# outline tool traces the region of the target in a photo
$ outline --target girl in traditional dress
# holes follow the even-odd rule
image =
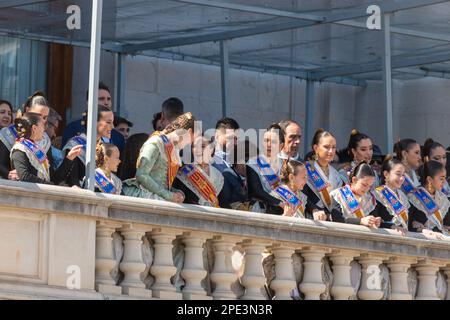
[[[312,146],[315,160],[305,163],[308,175],[308,182],[303,191],[311,204],[315,206],[313,212],[309,213],[308,217],[317,220],[331,220],[332,200],[330,194],[332,191],[341,187],[343,183],[338,171],[330,164],[333,160],[336,153],[336,140],[331,133],[320,128],[315,134],[312,142]]]
[[[19,180],[16,170],[12,170],[10,156],[11,150],[19,137],[14,124],[0,129],[0,177],[11,180]],[[37,92],[29,97],[25,103],[24,106],[25,113],[30,112],[40,114],[43,120],[45,126],[49,113],[49,109],[48,104],[42,92]],[[43,138],[37,143],[39,147],[47,156],[49,162],[52,163],[53,159],[52,154],[50,149],[51,145],[51,141],[47,133],[44,133]],[[19,111],[17,118],[22,117],[22,112]]]
[[[398,159],[401,160],[405,167],[406,172],[405,179],[403,183],[402,188],[405,194],[412,192],[414,188],[420,185],[419,177],[418,177],[416,172],[420,166],[422,162],[420,150],[420,145],[415,140],[411,139],[404,139],[397,142],[394,146],[394,150]]]
[[[446,195],[441,191],[446,178],[446,171],[444,166],[440,163],[436,161],[428,161],[420,168],[422,185],[416,188],[407,195],[411,205],[409,221],[409,231],[422,232],[426,235],[434,236],[438,238],[442,238],[442,234],[449,235],[450,218],[448,213],[450,206],[450,202]]]
[[[82,187],[85,176],[86,158],[86,152],[87,138],[86,134],[82,133],[70,139],[61,151],[66,152],[75,146],[82,145],[82,152],[73,162],[68,182],[69,186],[75,186]],[[98,106],[97,125],[97,142],[104,138],[109,140],[111,137],[111,132],[113,128],[114,116],[112,111],[107,107],[100,105]],[[84,113],[83,125],[87,125],[87,114]]]
[[[401,189],[403,183],[405,178],[405,168],[402,162],[399,160],[388,155],[382,165],[382,185],[376,188],[374,194],[377,200],[377,205],[373,215],[382,219],[381,227],[386,228],[395,229],[405,235],[408,230],[408,214],[410,206],[408,198]]]
[[[220,171],[211,165],[214,152],[211,142],[205,136],[201,135],[196,138],[192,146],[193,162],[190,164],[186,164],[179,170],[176,178],[173,187],[180,190],[184,193],[185,197],[184,203],[195,204],[212,207],[219,207],[219,195],[222,190],[224,182],[224,179]]]
[[[257,157],[250,159],[247,164],[247,174],[248,192],[249,198],[255,202],[252,207],[253,212],[268,213],[280,215],[283,214],[284,203],[277,197],[275,190],[280,182],[279,175],[279,166],[280,162],[278,156],[284,145],[284,133],[281,127],[277,124],[272,124],[265,133],[263,142],[264,146],[264,152]]]
[[[283,216],[286,216],[302,218],[306,218],[306,213],[308,204],[306,195],[302,191],[307,182],[307,171],[304,163],[294,160],[284,160],[280,173],[280,185],[275,190],[277,197],[282,201],[284,209]],[[309,211],[313,209],[308,207]]]
[[[26,182],[46,184],[59,184],[65,180],[68,171],[72,162],[81,152],[81,146],[76,146],[69,151],[61,166],[55,172],[51,167],[44,151],[39,147],[38,142],[42,140],[45,132],[45,122],[39,114],[33,113],[25,113],[22,117],[15,120],[15,128],[18,135],[18,139],[12,148],[11,153],[11,160],[13,169],[15,169],[21,181]]]
[[[422,153],[423,158],[423,162],[429,161],[431,160],[439,162],[445,167],[447,163],[447,154],[445,149],[442,144],[430,138],[425,141]],[[450,187],[447,179],[444,183],[443,189],[441,191],[448,197],[450,197]]]
[[[165,200],[178,203],[183,203],[184,199],[184,194],[177,190],[172,189],[172,185],[175,178],[181,165],[181,160],[179,154],[181,149],[192,142],[194,125],[195,120],[191,113],[186,113],[179,117],[161,132],[155,132],[143,146],[140,152],[140,156],[137,162],[136,178],[124,181],[123,185],[124,195],[150,199]]]
[[[101,140],[96,147],[96,162],[95,185],[96,183],[95,191],[98,192],[118,195],[122,194],[122,181],[113,173],[117,172],[118,167],[121,161],[120,158],[120,153],[119,149],[115,145],[108,143],[103,143]]]
[[[355,167],[350,177],[351,183],[335,190],[330,193],[333,200],[333,208],[331,212],[332,217],[332,221],[354,224],[358,224],[370,227],[376,228],[380,227],[381,222],[381,218],[377,217],[374,217],[372,213],[376,206],[376,200],[370,191],[375,180],[375,174],[370,165],[362,161],[358,166]]]
[[[352,131],[349,141],[347,149],[348,155],[352,161],[350,163],[346,163],[339,172],[345,185],[346,184],[350,183],[349,178],[350,174],[357,165],[363,161],[370,164],[372,160],[373,152],[373,146],[372,141],[369,136],[363,133],[358,132],[356,129]],[[379,184],[379,179],[376,173],[376,177],[374,187],[377,187]]]

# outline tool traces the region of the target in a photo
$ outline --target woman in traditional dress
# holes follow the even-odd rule
[[[25,113],[22,117],[15,120],[15,128],[18,135],[18,139],[12,148],[11,155],[12,168],[17,171],[20,181],[27,182],[45,184],[59,184],[65,180],[71,164],[74,159],[81,153],[81,146],[76,146],[69,151],[61,166],[55,172],[51,167],[44,151],[39,147],[38,142],[42,140],[45,132],[45,122],[39,114],[33,113]]]
[[[363,161],[370,164],[372,160],[373,152],[373,145],[372,141],[368,135],[361,133],[355,129],[352,132],[348,144],[347,149],[348,155],[352,162],[344,164],[339,172],[345,185],[346,184],[350,183],[349,178],[350,174],[357,165]],[[377,187],[379,184],[379,179],[376,171],[376,177],[374,187]]]
[[[450,219],[448,213],[450,206],[450,202],[446,195],[441,191],[446,178],[446,171],[444,166],[440,163],[436,161],[428,161],[420,168],[422,184],[407,195],[411,205],[409,221],[409,231],[422,232],[426,235],[434,236],[438,238],[442,238],[442,234],[449,236]]]
[[[192,146],[193,162],[182,166],[177,175],[173,187],[180,190],[184,193],[185,197],[184,203],[194,204],[212,207],[219,207],[219,195],[222,190],[224,182],[224,179],[220,171],[211,165],[214,152],[211,141],[202,135],[195,138],[194,143]]]
[[[71,168],[70,176],[68,181],[68,185],[82,187],[85,179],[86,161],[86,150],[87,138],[86,134],[82,133],[70,139],[63,148],[62,151],[67,153],[72,147],[79,145],[83,146],[82,152],[74,161]],[[109,140],[111,137],[111,132],[113,128],[114,116],[112,111],[107,107],[100,105],[98,106],[97,123],[97,142],[104,138]],[[86,113],[82,114],[84,118],[82,123],[87,126],[87,115]]]
[[[191,113],[186,113],[179,117],[161,132],[155,132],[143,146],[141,150],[137,165],[136,178],[127,180],[123,182],[123,190],[125,195],[142,198],[161,200],[165,200],[178,203],[183,203],[185,195],[181,192],[172,188],[173,183],[180,167],[181,167],[180,150],[192,142],[194,125],[195,120]]]
[[[333,200],[333,208],[331,211],[332,221],[354,224],[358,224],[374,228],[380,227],[381,222],[381,218],[373,216],[373,212],[376,206],[376,199],[370,191],[375,180],[375,174],[370,165],[364,162],[362,162],[355,167],[350,177],[350,184],[339,188],[331,192],[331,196]]]
[[[402,186],[402,189],[405,194],[412,192],[414,188],[420,185],[420,181],[417,175],[417,171],[421,164],[422,160],[420,150],[420,146],[415,140],[411,139],[404,139],[397,142],[394,146],[394,150],[397,158],[402,161],[405,167],[406,172],[405,179]]]
[[[422,152],[423,162],[429,161],[431,160],[439,162],[446,168],[447,162],[447,153],[445,149],[442,144],[430,138],[425,141]],[[443,189],[441,191],[448,197],[450,197],[450,187],[448,181],[448,177],[447,175],[447,179],[444,183]],[[448,175],[448,171],[447,174]]]
[[[14,180],[19,180],[16,170],[11,169],[11,160],[10,158],[11,150],[19,137],[14,124],[0,129],[0,177],[5,179]],[[30,112],[40,114],[43,120],[45,126],[50,111],[48,104],[42,92],[37,92],[29,97],[25,103],[24,106],[25,113]],[[51,145],[50,139],[46,133],[44,133],[43,138],[37,143],[39,147],[47,156],[49,162],[52,163],[53,159],[52,154],[50,149]],[[19,110],[17,118],[21,117],[22,114]]]
[[[280,167],[279,169],[280,162],[278,156],[284,145],[284,133],[281,127],[277,124],[272,124],[265,133],[263,142],[264,146],[264,152],[257,157],[250,159],[247,164],[247,174],[248,194],[250,199],[255,202],[252,207],[252,211],[256,212],[282,215],[284,204],[276,195],[275,190],[280,182],[279,175]]]
[[[410,206],[408,198],[401,189],[403,183],[405,178],[405,167],[401,161],[388,155],[382,165],[382,176],[381,183],[383,184],[375,189],[374,194],[377,200],[377,205],[373,215],[382,219],[381,226],[383,228],[388,228],[397,230],[405,235],[408,230],[408,214]]]
[[[96,156],[95,191],[97,192],[120,195],[122,194],[122,181],[113,173],[117,172],[120,161],[120,152],[117,146],[113,144],[107,143],[103,143],[101,140],[96,147]]]
[[[308,175],[308,182],[303,191],[310,202],[316,208],[311,212],[307,212],[309,218],[316,220],[331,220],[332,200],[330,194],[332,191],[341,187],[343,183],[338,171],[330,164],[333,160],[336,153],[336,140],[331,133],[320,128],[315,134],[312,142],[312,146],[315,160],[305,163]]]

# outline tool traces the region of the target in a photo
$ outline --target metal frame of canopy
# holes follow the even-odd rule
[[[124,100],[124,92],[125,58],[127,54],[138,54],[144,51],[149,55],[201,63],[217,64],[221,67],[222,115],[226,117],[229,101],[229,69],[236,63],[230,63],[229,52],[229,40],[275,32],[297,29],[326,24],[334,24],[359,28],[366,28],[365,24],[353,19],[368,17],[366,7],[350,8],[340,13],[323,16],[295,12],[266,7],[242,4],[220,0],[172,0],[181,3],[253,13],[291,19],[286,22],[271,23],[232,30],[218,31],[200,35],[175,36],[160,40],[129,44],[111,43],[102,43],[103,0],[92,0],[91,40],[89,44],[85,42],[76,42],[40,35],[6,33],[30,39],[71,44],[90,47],[89,95],[88,102],[88,131],[86,175],[88,189],[95,190],[95,155],[98,90],[101,49],[116,52],[118,69],[116,81],[117,87],[117,102],[120,107]],[[391,26],[391,15],[397,11],[413,9],[448,2],[449,0],[408,0],[402,1],[385,0],[373,2],[381,8],[382,18],[383,49],[381,61],[358,64],[329,67],[316,70],[300,70],[291,68],[259,67],[237,64],[239,68],[250,70],[280,74],[307,80],[306,91],[306,112],[305,137],[308,141],[312,139],[315,89],[315,82],[327,81],[360,86],[364,86],[366,81],[351,78],[347,75],[381,71],[384,85],[384,99],[386,116],[387,148],[392,151],[393,141],[392,81],[392,69],[407,68],[413,66],[450,61],[450,56],[448,52],[407,56],[391,56],[391,35],[396,34],[450,42],[450,34],[434,33]],[[218,42],[220,49],[220,63],[179,53],[172,53],[158,50],[164,48],[196,44],[206,42]],[[49,1],[27,0],[5,0],[0,3],[0,9]],[[434,72],[430,75],[448,78],[445,73]],[[415,74],[428,75],[426,71],[418,70]]]

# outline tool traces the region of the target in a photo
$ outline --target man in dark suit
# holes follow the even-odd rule
[[[239,208],[239,205],[247,201],[247,189],[245,183],[245,177],[241,177],[234,168],[234,151],[237,141],[236,130],[239,130],[239,124],[234,119],[228,118],[223,118],[217,122],[216,126],[215,141],[215,152],[212,165],[220,171],[224,178],[224,184],[223,189],[219,198],[220,207],[224,208],[233,209]]]

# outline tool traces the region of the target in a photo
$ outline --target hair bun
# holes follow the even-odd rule
[[[385,157],[384,161],[388,161],[394,159],[394,156],[391,154],[387,154]]]
[[[351,135],[354,136],[359,134],[359,131],[357,129],[353,129],[351,132]]]

